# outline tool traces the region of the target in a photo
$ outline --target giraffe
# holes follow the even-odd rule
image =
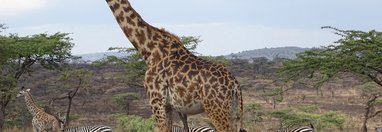
[[[33,131],[36,132],[60,132],[60,125],[58,120],[53,116],[47,113],[42,109],[38,107],[38,106],[33,99],[29,89],[24,89],[24,87],[22,87],[21,90],[16,97],[24,96],[27,108],[32,115],[33,117],[32,121]]]
[[[243,105],[241,89],[238,82],[235,78],[225,67],[202,59],[194,55],[183,46],[180,40],[177,36],[162,29],[157,28],[147,23],[143,19],[132,7],[128,0],[106,0],[117,22],[127,38],[143,57],[148,66],[146,73],[145,72],[144,86],[149,98],[149,103],[156,120],[154,132],[170,132],[172,124],[171,113],[173,109],[185,118],[190,115],[206,112],[208,117],[216,128],[218,132],[245,132],[242,128]]]

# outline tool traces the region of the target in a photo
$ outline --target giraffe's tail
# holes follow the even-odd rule
[[[233,107],[232,109],[234,110],[235,124],[238,128],[239,127],[237,131],[242,132],[246,132],[246,130],[244,130],[244,125],[243,120],[244,115],[243,108],[243,101],[241,88],[239,84],[240,83],[236,83],[236,84],[233,91]]]

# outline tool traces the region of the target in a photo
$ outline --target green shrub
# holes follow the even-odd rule
[[[260,104],[253,103],[253,104],[246,105],[244,108],[244,110],[245,112],[250,114],[249,116],[251,117],[247,118],[249,117],[245,118],[245,119],[250,122],[254,122],[255,124],[259,122],[263,121],[263,117],[265,114],[264,110],[263,109]]]
[[[343,128],[344,123],[345,121],[345,116],[339,112],[330,111],[330,112],[323,113],[318,119],[317,117],[317,127],[318,129],[331,128],[336,127],[340,129],[341,131]]]
[[[298,110],[303,112],[310,113],[316,112],[319,108],[317,105],[300,105],[296,107]]]
[[[147,119],[139,116],[133,115],[129,115],[117,114],[119,115],[115,115],[118,124],[118,128],[122,130],[120,131],[133,132],[146,132],[153,131],[154,121],[155,121],[153,117]]]
[[[342,130],[344,126],[345,119],[345,115],[339,112],[329,111],[330,112],[318,113],[313,113],[315,106],[309,106],[307,107],[301,107],[304,109],[300,110],[298,110],[302,108],[299,108],[296,110],[289,109],[277,110],[270,113],[270,116],[274,118],[278,118],[280,121],[280,128],[285,128],[299,126],[303,125],[307,125],[310,123],[314,124],[315,128],[318,130],[326,130],[333,129],[338,128],[336,129]]]
[[[135,100],[138,99],[139,99],[140,95],[137,93],[120,93],[122,94],[117,94],[112,96],[112,102],[115,103],[115,104],[120,106],[124,106],[126,102],[126,100],[129,100],[129,99],[126,98],[130,98],[130,100]]]
[[[140,95],[137,93],[120,93],[122,94],[117,94],[112,96],[112,102],[122,109],[123,110],[128,113],[129,113],[130,108],[130,104],[132,100],[136,100],[140,98]]]

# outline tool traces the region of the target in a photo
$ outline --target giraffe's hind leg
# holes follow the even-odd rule
[[[215,101],[216,98],[209,100],[204,100],[203,103],[206,114],[207,112],[208,117],[212,123],[215,127],[218,132],[232,132],[228,129],[230,129],[230,123],[229,125],[230,117],[230,110],[227,104],[228,103],[222,103],[220,104]]]

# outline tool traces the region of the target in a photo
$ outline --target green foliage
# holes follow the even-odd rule
[[[199,43],[203,41],[199,39],[201,38],[198,36],[182,36],[181,39],[181,41],[186,48],[187,49],[193,53],[195,54],[199,54],[196,52],[195,51]]]
[[[56,33],[52,35],[44,34],[38,34],[30,36],[20,37],[16,34],[12,34],[8,36],[0,36],[0,43],[1,47],[10,50],[4,54],[7,58],[1,60],[19,64],[21,66],[17,68],[22,68],[23,64],[26,66],[31,65],[35,63],[39,63],[46,68],[53,68],[58,66],[58,65],[71,57],[70,49],[74,46],[70,41],[72,40],[67,33]]]
[[[290,79],[311,78],[316,77],[321,78],[316,82],[316,86],[320,86],[320,85],[339,73],[344,72],[350,72],[361,77],[366,78],[370,81],[372,81],[382,86],[382,80],[378,76],[382,75],[382,33],[374,30],[367,32],[351,30],[341,30],[330,27],[322,27],[334,30],[336,34],[343,37],[334,43],[337,45],[331,45],[317,49],[310,50],[297,55],[297,59],[287,61],[280,71],[281,75],[287,76]]]
[[[13,95],[16,91],[13,89],[16,85],[16,80],[12,74],[8,74],[7,76],[6,74],[1,76],[0,77],[0,95],[8,97],[9,96]],[[6,102],[2,102],[6,100],[1,100],[0,102],[4,103]]]
[[[252,87],[252,82],[250,81],[251,79],[247,77],[236,77],[236,78],[238,81],[240,85],[242,90],[247,90]]]
[[[250,117],[245,119],[248,119],[248,122],[252,123],[256,123],[255,124],[259,122],[263,121],[263,117],[264,117],[266,113],[265,112],[261,106],[262,105],[254,103],[252,104],[246,105],[244,108],[244,110],[245,112],[250,114]]]
[[[313,112],[311,112],[316,110],[317,106],[301,106],[297,109],[288,109],[277,110],[270,113],[270,116],[274,118],[278,118],[279,119],[281,124],[280,128],[288,128],[297,126],[301,126],[301,124],[307,124],[311,123],[315,125],[315,128],[317,128],[317,130],[327,130],[325,129],[331,130],[335,128],[342,130],[344,125],[345,119],[345,115],[341,113],[331,111],[318,114]],[[298,110],[298,109],[302,109],[304,111]]]
[[[283,101],[284,99],[283,95],[284,91],[281,87],[277,87],[271,90],[271,91],[264,94],[261,96],[269,96],[274,98],[274,101],[277,101],[274,103],[279,103]]]
[[[316,112],[319,108],[317,105],[300,105],[296,107],[296,109],[303,112],[310,113]]]
[[[293,112],[294,111],[287,109],[283,109],[285,110],[280,110],[272,112],[271,113],[270,115],[275,118],[276,118],[280,119],[281,125],[281,127],[290,128],[288,127],[293,127],[293,126],[302,124],[306,122],[308,122],[311,120],[308,117],[301,115],[298,114]]]
[[[343,126],[345,122],[345,116],[342,114],[338,112],[336,112],[330,111],[332,112],[328,112],[321,115],[316,119],[318,123],[317,128],[318,129],[324,129],[336,127],[340,129],[341,131],[343,128]]]
[[[70,121],[74,121],[80,119],[81,116],[78,114],[70,114],[69,119]]]
[[[127,115],[117,114],[119,115],[115,115],[116,120],[117,120],[119,130],[120,128],[121,130],[119,131],[134,132],[146,132],[153,131],[154,122],[154,118],[153,117],[146,119],[139,116],[133,115]]]
[[[381,106],[382,104],[382,100],[380,98],[378,101],[377,99],[374,103],[375,106]]]
[[[138,53],[136,49],[132,48],[112,47],[114,48],[109,48],[109,50],[121,52],[125,53],[128,55],[125,57],[119,58],[115,56],[109,56],[103,59],[99,60],[93,63],[96,65],[112,64],[121,65],[125,67],[125,69],[126,73],[124,77],[128,84],[133,85],[141,85],[141,82],[143,82],[145,72],[147,68],[147,65],[140,54]]]
[[[371,96],[372,94],[379,93],[382,89],[382,87],[381,87],[377,84],[373,82],[369,82],[356,86],[356,88],[360,91],[362,96]]]
[[[64,92],[68,92],[68,96],[69,95],[72,97],[76,96],[77,92],[80,90],[84,91],[88,91],[91,85],[93,75],[92,71],[86,70],[88,69],[80,68],[67,67],[61,70],[60,69],[59,75],[54,80],[49,82],[50,83],[52,83],[48,86],[52,86],[55,88],[59,87],[61,93]]]
[[[128,114],[129,114],[130,110],[130,104],[132,100],[136,100],[140,98],[140,94],[138,93],[120,93],[122,94],[117,94],[112,96],[112,102],[122,109]]]
[[[112,96],[112,102],[120,106],[124,107],[127,103],[126,101],[132,100],[136,100],[140,98],[140,95],[137,93],[120,93],[122,94],[117,94]]]
[[[4,25],[6,24],[0,24],[0,33],[4,31],[3,30],[7,29],[8,28]]]
[[[228,59],[227,59],[223,56],[202,56],[200,57],[206,60],[213,62],[217,64],[225,65],[226,66],[231,65],[231,61]]]
[[[92,72],[86,69],[82,68],[67,68],[63,70],[61,70],[59,75],[58,78],[59,81],[65,81],[73,83],[73,82],[81,80],[81,81],[85,81],[87,82],[82,84],[89,84],[91,79],[93,75]]]

